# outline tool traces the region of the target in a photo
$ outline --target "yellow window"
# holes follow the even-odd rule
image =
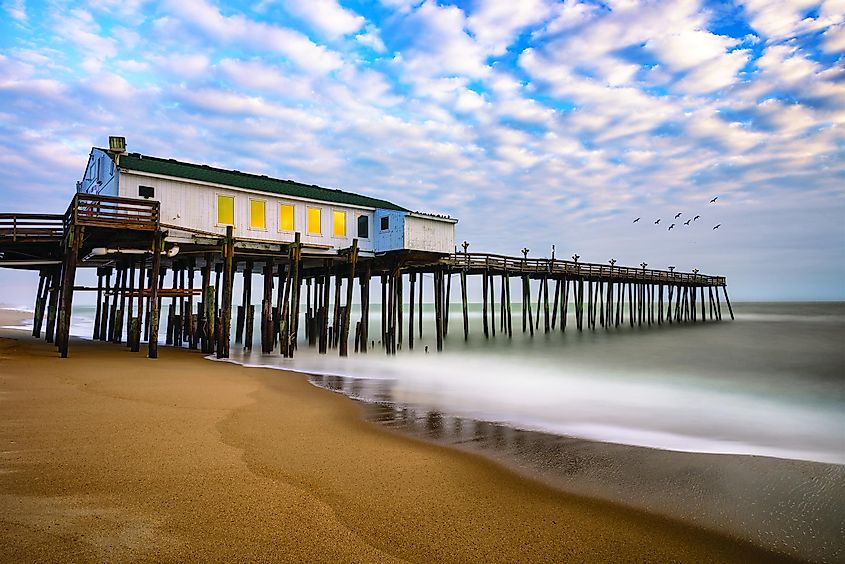
[[[295,227],[294,216],[294,205],[280,204],[280,209],[279,226],[280,230],[290,231],[294,231]]]
[[[308,233],[320,235],[322,233],[321,226],[321,210],[318,208],[308,208],[307,213],[307,227]]]
[[[221,225],[234,225],[234,196],[217,195],[217,223]]]
[[[266,229],[266,223],[265,208],[266,204],[264,201],[256,200],[250,200],[250,227],[253,229]]]
[[[341,211],[333,211],[333,235],[339,237],[346,237],[346,213]]]

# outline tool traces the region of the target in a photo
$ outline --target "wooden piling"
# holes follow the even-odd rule
[[[483,321],[483,332],[485,339],[489,339],[488,312],[488,284],[489,284],[487,271],[482,273],[482,289],[483,307],[482,311]]]
[[[55,339],[57,321],[58,305],[60,292],[61,276],[61,266],[55,266],[50,279],[49,302],[48,300],[47,318],[45,332],[45,340],[49,343],[53,343]]]
[[[461,269],[460,273],[461,293],[462,306],[463,326],[465,341],[468,341],[469,331],[468,311],[467,288],[467,275],[465,269]]]
[[[444,306],[443,327],[444,339],[448,334],[449,320],[450,306],[451,284],[452,274],[451,270],[447,270],[445,274],[446,280],[445,301]]]
[[[562,279],[562,291],[563,293],[561,301],[561,317],[560,322],[561,332],[565,332],[568,320],[568,306],[570,297],[569,292],[569,286],[570,288],[569,280],[565,275]]]
[[[403,275],[397,268],[396,281],[396,290],[397,296],[395,302],[395,309],[396,321],[394,325],[398,335],[398,346],[401,350],[403,344],[404,322],[404,311],[403,307],[404,297],[404,292]],[[445,333],[445,323],[444,325],[444,335]]]
[[[544,275],[542,278],[543,294],[544,320],[544,331],[547,335],[550,331],[550,314],[549,309],[548,280],[548,276]]]
[[[73,291],[79,251],[84,237],[84,227],[73,225],[68,229],[68,234],[65,241],[65,253],[64,270],[62,278],[62,293],[59,312],[59,350],[62,358],[66,358],[68,354],[69,332],[72,313]]]
[[[510,277],[504,274],[502,276],[502,282],[505,288],[505,301],[506,305],[507,325],[506,329],[507,329],[508,338],[512,338],[512,317],[511,306],[510,283]]]
[[[97,268],[97,289],[95,313],[92,340],[99,340],[100,324],[102,312],[103,282],[104,277],[102,268]],[[40,332],[39,309],[45,274],[42,270],[36,302],[34,323],[32,336],[38,337]]]
[[[561,279],[555,279],[554,293],[554,297],[552,309],[551,328],[553,331],[556,327],[558,315],[558,310],[561,288]]]
[[[367,262],[361,283],[361,342],[360,349],[362,353],[366,353],[368,349],[369,341],[368,327],[369,315],[371,266],[370,262]],[[412,326],[413,319],[411,316],[410,322]],[[411,325],[410,331],[412,334],[413,328]],[[413,294],[410,299],[413,301]]]
[[[492,336],[495,337],[496,335],[495,310],[495,299],[494,279],[492,274],[488,271],[486,275],[489,277],[489,281],[490,303],[490,321]],[[444,325],[445,327],[445,320]],[[445,335],[445,329],[444,332]]]
[[[340,311],[341,303],[341,294],[342,278],[338,270],[334,277],[334,298],[332,324],[333,333],[330,345],[331,348],[336,348],[339,342]]]
[[[301,238],[301,234],[296,231],[293,245],[289,251],[291,259],[290,260],[293,284],[292,293],[292,312],[290,322],[290,333],[292,336],[289,346],[290,357],[297,348],[298,328],[299,328],[300,306],[302,281],[301,260],[302,249]]]
[[[348,262],[348,274],[347,281],[345,309],[343,317],[340,344],[339,355],[343,357],[348,356],[348,342],[353,296],[353,289],[355,277],[355,272],[358,259],[358,239],[353,239],[351,250],[347,258]],[[400,326],[402,321],[400,315]]]
[[[414,346],[414,315],[415,295],[416,272],[409,272],[409,295],[410,293],[409,306],[408,331],[408,340],[409,350],[413,350]]]
[[[261,318],[261,335],[262,353],[268,354],[272,352],[274,344],[274,338],[272,308],[272,294],[273,288],[274,266],[272,258],[266,258],[263,270],[263,286]]]
[[[443,296],[443,274],[441,270],[437,269],[434,274],[434,294],[435,316],[436,348],[439,353],[443,350],[442,314]]]
[[[149,302],[150,304],[148,350],[148,357],[153,359],[158,357],[157,349],[159,329],[160,302],[158,298],[159,282],[159,276],[162,246],[162,235],[160,231],[156,231],[153,235],[153,247],[151,271],[153,274],[151,278]]]
[[[322,279],[322,294],[321,315],[318,352],[326,355],[328,347],[328,307],[330,299],[330,289],[331,259],[324,259],[324,271]],[[386,323],[386,312],[383,312],[383,318]],[[385,290],[383,287],[383,297]]]
[[[232,289],[234,277],[234,256],[235,252],[233,230],[233,226],[227,226],[226,233],[223,245],[223,276],[222,303],[220,319],[221,331],[220,329],[221,342],[218,343],[217,350],[217,358],[229,358],[230,354],[231,315],[232,309]]]
[[[49,290],[49,283],[50,273],[48,269],[42,268],[39,272],[39,284],[34,305],[33,326],[32,336],[36,338],[40,338]],[[99,321],[100,303],[102,288],[102,276],[98,269],[98,281],[97,314],[94,318]],[[98,324],[95,320],[94,335],[96,340],[98,333]]]
[[[254,336],[255,306],[250,303],[246,306],[245,321],[245,332],[243,344],[243,351],[252,351]]]
[[[735,319],[730,300],[729,299],[728,294],[726,289],[726,285],[723,285],[722,288],[725,300],[728,307],[731,319],[731,321]]]
[[[135,301],[134,294],[135,286],[136,260],[131,260],[129,266],[128,287],[128,308],[126,316],[126,330],[127,340],[126,345],[131,348],[132,345],[131,338],[132,333],[129,326],[134,318],[134,309]]]

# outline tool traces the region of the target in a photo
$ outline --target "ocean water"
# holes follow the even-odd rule
[[[407,307],[402,351],[388,357],[379,346],[379,316],[371,318],[370,335],[376,347],[367,354],[340,358],[336,349],[321,356],[301,342],[295,359],[241,352],[233,345],[233,359],[246,364],[281,367],[311,374],[340,376],[363,381],[342,391],[366,402],[382,402],[388,389],[391,401],[452,415],[584,439],[689,452],[759,455],[800,460],[845,464],[845,303],[740,303],[735,306],[736,320],[713,322],[577,332],[571,313],[566,329],[544,334],[542,321],[533,338],[522,332],[522,321],[514,307],[513,339],[502,335],[497,312],[497,337],[484,339],[479,304],[470,309],[470,339],[464,342],[461,314],[452,309],[444,353],[435,353],[431,323],[424,323],[422,341],[417,333],[413,352],[408,347]]]

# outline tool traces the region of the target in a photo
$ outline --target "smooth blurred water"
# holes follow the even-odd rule
[[[482,335],[480,305],[470,307],[470,340],[464,342],[461,316],[453,305],[444,353],[435,354],[431,323],[424,323],[422,342],[417,334],[414,352],[409,350],[406,325],[403,348],[396,356],[387,356],[379,346],[379,316],[371,316],[370,337],[375,336],[375,349],[364,355],[351,353],[348,359],[339,358],[336,348],[321,356],[302,342],[293,361],[276,355],[242,354],[233,346],[233,359],[247,364],[282,367],[313,374],[331,374],[366,380],[347,393],[368,402],[382,401],[387,380],[392,401],[453,415],[592,440],[692,452],[749,454],[845,464],[845,303],[744,303],[735,305],[736,321],[714,322],[577,332],[570,312],[566,332],[543,333],[543,322],[532,338],[522,332],[521,318],[515,314],[513,339],[502,335],[497,314],[497,335],[486,340]]]

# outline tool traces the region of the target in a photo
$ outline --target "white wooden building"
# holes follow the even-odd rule
[[[401,250],[411,250],[446,254],[454,251],[454,228],[457,220],[448,217],[417,213],[387,201],[352,193],[263,176],[126,152],[122,138],[110,138],[111,149],[92,148],[84,178],[76,184],[79,192],[159,201],[162,226],[171,230],[203,235],[224,235],[227,226],[233,225],[236,239],[260,242],[293,242],[295,233],[299,232],[304,246],[311,253],[335,254],[338,249],[348,248],[356,237],[361,252],[366,255]]]

